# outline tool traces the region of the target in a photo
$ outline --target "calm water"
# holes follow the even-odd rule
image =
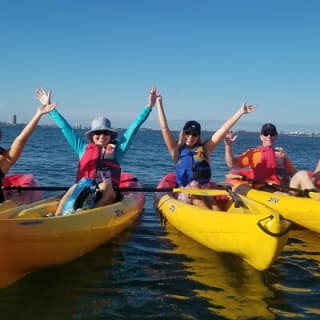
[[[62,320],[67,319],[261,319],[320,319],[320,314],[320,260],[319,245],[320,235],[304,230],[292,231],[288,244],[282,254],[270,270],[263,272],[256,271],[236,257],[213,252],[181,234],[168,226],[162,226],[153,205],[153,194],[147,194],[145,209],[139,221],[113,241],[77,260],[66,265],[39,271],[29,275],[7,288],[0,290],[0,310],[1,320],[34,319]],[[34,173],[43,185],[59,186],[71,184],[75,176],[76,158],[58,130],[54,128],[38,128],[17,164],[11,172]],[[155,186],[165,172],[174,169],[158,131],[140,131],[123,164],[123,170],[133,172],[144,186]],[[295,164],[300,168],[314,168],[319,156],[319,139],[313,138],[279,136],[279,145],[285,147]],[[222,181],[227,170],[224,161],[224,150],[221,144],[213,154],[214,171],[213,176],[216,181]],[[259,143],[257,135],[240,135],[235,146],[236,153]],[[4,127],[2,146],[7,146],[20,129]]]

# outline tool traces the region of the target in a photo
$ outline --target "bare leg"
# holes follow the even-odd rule
[[[101,197],[97,202],[95,206],[96,207],[100,207],[105,205],[110,204],[114,202],[116,198],[116,194],[114,190],[110,181],[109,180],[105,180],[99,184],[99,190],[101,193]]]
[[[309,189],[314,189],[316,188],[313,182],[309,176],[307,171],[302,170],[300,171],[299,171],[291,178],[290,183],[290,187],[295,188],[302,189],[300,190]]]
[[[61,215],[62,213],[62,211],[66,201],[68,198],[72,193],[76,186],[76,184],[72,185],[74,186],[71,186],[63,196],[60,201],[58,205],[57,209],[55,213],[55,215]]]
[[[191,204],[192,204],[199,207],[204,208],[210,209],[209,208],[206,202],[203,198],[204,197],[193,195],[189,195],[189,199],[191,200]],[[193,180],[188,184],[187,188],[194,189],[198,189],[199,187],[199,183]]]
[[[204,201],[206,202],[207,207],[213,210],[217,211],[221,211],[221,209],[217,203],[214,197],[206,197]]]
[[[199,207],[203,208],[210,209],[204,200],[199,198],[192,198],[192,204]]]

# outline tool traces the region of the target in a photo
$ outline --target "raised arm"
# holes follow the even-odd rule
[[[121,163],[123,158],[125,155],[128,149],[132,143],[138,131],[142,124],[146,121],[154,106],[156,101],[156,88],[152,87],[149,93],[148,100],[147,104],[143,110],[136,118],[131,124],[127,130],[125,131],[117,145],[116,152],[116,157],[118,162]]]
[[[232,135],[231,131],[228,131],[225,136],[224,143],[225,141],[225,159],[226,163],[229,168],[238,168],[239,166],[237,159],[234,157],[232,147],[233,142],[236,140],[237,136],[232,136]]]
[[[82,138],[78,136],[77,132],[72,127],[64,117],[59,113],[57,109],[53,109],[49,114],[50,117],[56,124],[59,127],[65,138],[75,153],[77,154],[80,159],[84,152],[88,142]],[[51,90],[46,90],[43,88],[39,88],[41,89],[37,89],[36,94],[37,99],[43,104],[51,103]]]
[[[172,158],[175,159],[175,152],[177,148],[178,144],[178,142],[174,137],[169,129],[166,117],[163,106],[162,99],[162,97],[158,92],[157,97],[157,103],[158,115],[160,127],[162,133],[163,139]]]
[[[248,105],[244,103],[243,103],[238,111],[230,118],[212,135],[211,139],[207,140],[204,145],[208,154],[212,152],[214,148],[218,145],[225,136],[228,131],[233,127],[242,116],[242,115],[250,113],[256,108],[255,105]]]
[[[16,162],[19,158],[28,139],[31,135],[35,129],[39,121],[43,115],[48,113],[53,110],[56,106],[55,102],[54,104],[49,104],[43,105],[37,109],[36,113],[33,117],[21,132],[15,139],[9,148],[2,156],[0,162],[0,166],[3,173],[6,174],[9,170]]]

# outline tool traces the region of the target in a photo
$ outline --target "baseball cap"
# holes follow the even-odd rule
[[[263,125],[261,129],[261,134],[265,134],[269,133],[274,135],[278,135],[277,130],[274,124],[270,123],[267,123]]]
[[[193,120],[191,121],[186,122],[183,128],[184,133],[185,132],[188,132],[200,135],[201,131],[201,125],[196,121]]]

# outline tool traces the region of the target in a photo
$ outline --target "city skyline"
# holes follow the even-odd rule
[[[314,130],[310,129],[302,130],[296,130],[294,124],[290,130],[290,128],[284,129],[278,129],[280,134],[290,135],[320,137],[320,130]],[[247,123],[242,123],[244,124],[240,127],[235,126],[233,130],[235,132],[259,133],[260,131],[259,124],[253,124],[247,125]],[[15,126],[23,126],[27,124],[19,121],[15,123],[9,120],[9,122],[4,121],[0,121],[0,125]],[[90,128],[90,125],[86,125],[79,123],[70,124],[73,128],[82,130],[86,130]],[[160,128],[152,126],[153,127],[147,126],[142,126],[140,130],[149,130],[160,131]],[[57,125],[54,123],[50,123],[42,124],[38,124],[39,127],[52,127],[57,128]],[[218,122],[216,128],[212,130],[208,129],[202,129],[203,132],[212,132],[219,128],[219,124]],[[125,130],[127,127],[114,127],[115,129],[120,130]],[[171,129],[176,132],[180,131],[180,127]]]

